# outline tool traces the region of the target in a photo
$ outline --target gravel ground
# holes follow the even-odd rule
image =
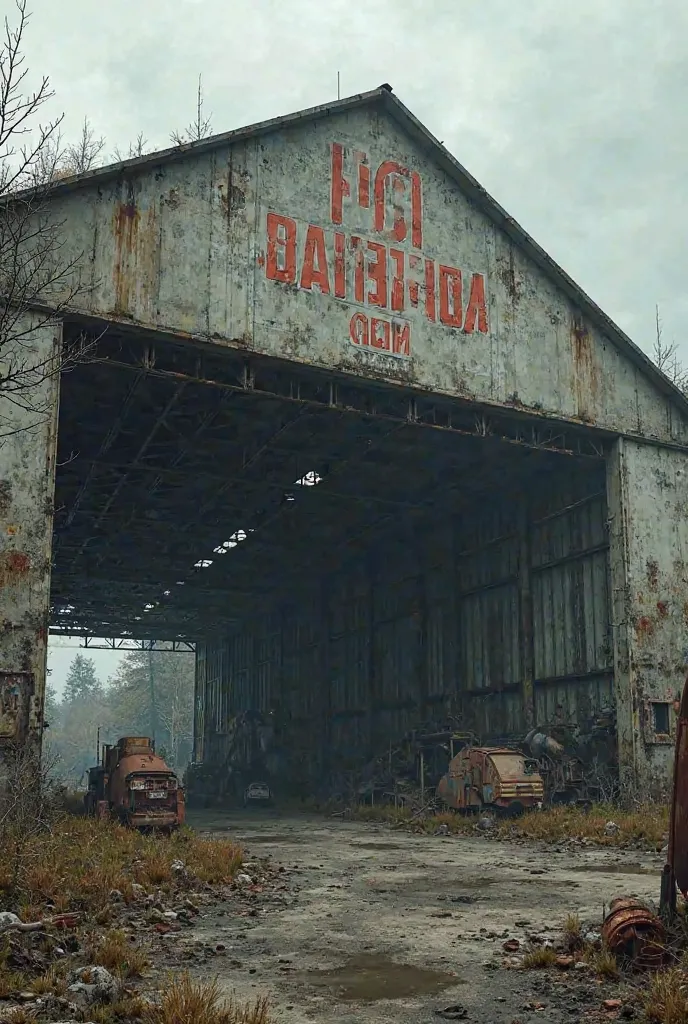
[[[630,1001],[612,984],[598,982],[589,970],[524,971],[516,968],[518,957],[504,952],[502,943],[515,937],[523,948],[529,934],[555,938],[566,916],[574,913],[599,927],[604,907],[617,894],[657,899],[662,858],[654,853],[505,842],[476,838],[413,835],[377,825],[258,811],[246,814],[190,813],[190,824],[202,832],[233,837],[246,849],[250,875],[259,876],[262,857],[285,868],[282,885],[255,886],[242,902],[208,907],[191,938],[168,943],[170,966],[186,963],[197,976],[217,976],[224,989],[243,999],[266,993],[270,995],[275,1020],[287,1024],[307,1022],[400,1024],[461,1018],[479,1024],[608,1020],[634,1017]],[[621,995],[624,1003],[611,1013],[603,1009],[603,1001]],[[437,1013],[456,1006],[454,1017]],[[219,945],[216,956],[206,952]]]

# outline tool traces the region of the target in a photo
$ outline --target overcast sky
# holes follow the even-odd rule
[[[197,77],[202,71],[207,104],[216,133],[336,98],[338,69],[344,96],[389,82],[401,99],[550,254],[643,349],[652,349],[656,302],[660,305],[667,340],[675,340],[688,360],[681,324],[687,311],[684,244],[688,215],[686,111],[688,107],[688,4],[683,0],[576,0],[568,4],[558,0],[405,0],[360,4],[328,0],[122,0],[104,5],[85,0],[28,0],[34,16],[25,42],[32,70],[50,74],[56,92],[55,109],[65,111],[65,135],[74,137],[85,114],[108,140],[108,151],[123,147],[141,131],[156,149],[169,145],[169,133],[193,120]]]

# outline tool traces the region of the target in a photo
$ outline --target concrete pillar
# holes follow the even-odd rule
[[[657,795],[667,787],[671,774],[676,721],[676,701],[681,692],[688,668],[688,452],[620,438],[615,444],[608,460],[607,482],[610,542],[611,630],[613,646],[619,758],[622,780],[637,785],[644,796]]]
[[[46,672],[56,454],[61,328],[40,323],[39,318],[26,315],[18,321],[13,333],[25,332],[18,342],[9,341],[0,346],[0,761],[3,749],[14,743],[41,751]],[[21,390],[3,393],[1,381],[23,368],[19,378]]]

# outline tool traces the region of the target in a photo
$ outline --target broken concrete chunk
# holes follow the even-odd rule
[[[74,998],[76,1002],[82,1005],[91,1005],[97,1003],[106,1003],[115,1000],[119,993],[119,985],[115,978],[103,967],[95,965],[78,969],[72,976],[73,982],[68,989],[69,995]]]

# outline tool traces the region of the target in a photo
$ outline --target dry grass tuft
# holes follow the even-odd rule
[[[135,993],[121,995],[115,1002],[98,1006],[90,1007],[87,1012],[88,1020],[94,1024],[120,1024],[124,1022],[140,1021],[145,1015],[150,1005],[147,1001]],[[179,1024],[184,1024],[180,1019]]]
[[[64,996],[67,990],[67,983],[65,978],[53,967],[49,971],[33,980],[30,987],[34,994],[38,996],[50,994],[58,996]]]
[[[688,975],[681,967],[659,972],[652,975],[643,1002],[644,1020],[653,1024],[688,1024]]]
[[[567,916],[563,928],[563,935],[565,948],[569,952],[574,952],[583,948],[584,939],[581,919],[577,915],[573,914]]]
[[[593,950],[587,959],[590,964],[599,978],[610,981],[617,980],[620,975],[617,959],[614,954],[604,947],[600,950]]]
[[[0,966],[0,999],[6,999],[11,996],[14,992],[22,990],[26,988],[26,976],[21,972],[17,971],[13,971],[4,966]]]
[[[101,937],[100,941],[92,946],[92,958],[95,963],[109,970],[118,974],[123,978],[137,978],[142,976],[148,964],[148,957],[143,949],[128,939],[124,931],[114,928]]]
[[[35,1014],[26,1008],[22,1007],[15,1007],[2,1017],[3,1024],[35,1024],[37,1018]]]
[[[221,998],[217,981],[206,983],[193,980],[187,972],[178,977],[172,977],[160,1003],[147,1008],[143,1016],[145,1024],[218,1024],[269,1024],[268,1003],[266,999],[260,998],[253,1004],[241,1005],[234,1002],[224,1003]]]
[[[523,958],[522,965],[523,969],[537,969],[548,968],[552,966],[556,963],[557,957],[556,951],[551,947],[537,946],[528,951]]]
[[[119,890],[127,903],[134,899],[133,883],[138,883],[149,889],[157,888],[170,889],[176,885],[171,864],[176,860],[183,861],[190,877],[200,882],[227,883],[234,877],[242,862],[242,851],[231,841],[201,838],[185,830],[171,837],[160,835],[145,836],[117,824],[66,816],[57,819],[50,832],[28,839],[17,879],[11,878],[3,869],[3,857],[0,849],[0,903],[8,894],[10,885],[16,885],[19,898],[13,901],[27,921],[41,917],[46,903],[52,903],[59,911],[74,910],[99,915],[102,924],[108,923],[111,890]]]

